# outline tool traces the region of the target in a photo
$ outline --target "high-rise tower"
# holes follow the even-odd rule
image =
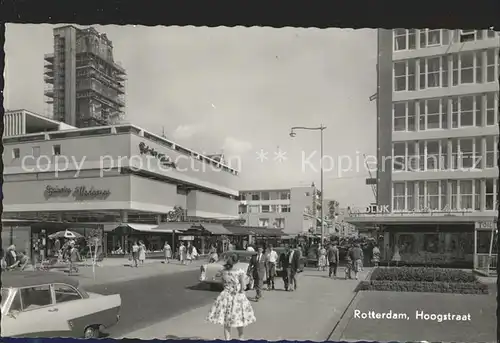
[[[101,34],[93,28],[80,29],[70,25],[54,28],[54,53],[44,55],[45,63],[44,78],[46,85],[45,94],[47,103],[52,105],[53,111],[53,119],[78,127],[86,127],[112,124],[123,119],[125,103],[124,97],[125,89],[126,71],[113,58],[113,48],[112,43],[105,34]]]

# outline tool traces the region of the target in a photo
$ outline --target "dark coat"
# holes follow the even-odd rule
[[[291,268],[292,270],[296,271],[299,269],[300,255],[300,251],[291,249],[288,253],[286,252],[282,253],[280,257],[280,264],[283,269]],[[290,262],[290,255],[293,251],[294,253],[291,263]]]
[[[265,255],[266,254],[262,253],[260,261],[258,261],[258,253],[257,253],[250,259],[248,274],[249,274],[255,279],[263,279],[265,278],[266,270],[266,260]]]

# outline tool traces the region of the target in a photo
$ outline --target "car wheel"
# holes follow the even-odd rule
[[[100,336],[100,334],[99,325],[92,325],[94,326],[89,326],[85,329],[84,334],[84,338],[88,339],[91,338],[99,338]]]

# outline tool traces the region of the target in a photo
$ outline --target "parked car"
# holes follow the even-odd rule
[[[109,328],[118,322],[121,305],[121,298],[119,294],[103,296],[99,294],[87,292],[79,286],[78,280],[57,272],[39,271],[32,272],[10,272],[2,273],[1,303],[1,311],[2,319],[1,326],[2,336],[15,337],[61,337],[94,338],[100,337],[101,328]]]
[[[240,269],[247,271],[252,256],[257,254],[256,252],[241,250],[231,250],[233,251],[226,252],[220,255],[218,262],[205,264],[200,267],[200,275],[199,279],[200,283],[204,284],[208,284],[212,289],[219,289],[222,285],[222,273],[224,266],[226,260],[228,256],[232,254],[236,254],[238,258],[238,262],[234,266],[233,268]],[[251,289],[253,285],[252,279],[246,274],[245,284],[247,285],[247,289]]]
[[[300,253],[299,265],[299,269],[298,272],[302,272],[307,262],[307,258],[301,255],[303,254],[297,249],[296,251]],[[278,259],[285,251],[285,247],[277,247],[273,249],[277,252],[278,256]],[[283,275],[283,271],[280,265],[278,264],[276,268],[276,272],[277,276],[281,276]]]

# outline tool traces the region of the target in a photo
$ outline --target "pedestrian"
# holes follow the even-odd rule
[[[351,248],[350,248],[347,253],[346,256],[346,260],[345,275],[345,279],[351,279],[352,277],[352,261],[350,256]]]
[[[274,250],[272,245],[270,245],[267,252],[266,257],[267,280],[267,289],[270,290],[275,290],[275,284],[274,279],[276,275],[276,265],[278,261],[278,255],[276,251]]]
[[[379,249],[377,244],[375,244],[372,250],[372,262],[373,262],[375,267],[378,267],[380,262],[380,256],[381,254],[380,249]]]
[[[289,257],[290,249],[288,244],[286,244],[284,248],[285,248],[283,252],[280,256],[278,265],[279,267],[282,271],[282,277],[285,291],[288,291],[289,285],[288,273],[289,261]]]
[[[141,265],[143,265],[145,261],[146,257],[146,247],[143,242],[144,241],[139,241],[138,259],[139,259]]]
[[[191,264],[193,259],[193,246],[191,242],[188,242],[186,257],[186,262],[187,264]]]
[[[165,241],[163,249],[164,253],[165,264],[166,263],[168,264],[172,256],[172,251],[171,246],[167,243],[169,242]]]
[[[81,261],[80,255],[78,250],[75,245],[75,241],[71,241],[69,247],[70,245],[69,254],[69,275],[73,275],[72,274],[74,270],[77,274],[79,270],[76,264],[77,262]]]
[[[291,291],[297,290],[298,285],[297,284],[297,275],[299,267],[300,256],[300,252],[298,252],[295,248],[291,248],[289,252],[287,259],[288,259],[287,278],[289,283],[288,290]]]
[[[254,286],[256,293],[255,301],[259,301],[262,296],[263,281],[265,277],[266,271],[266,261],[265,256],[263,253],[263,247],[259,246],[257,250],[257,254],[253,255],[250,261],[247,273],[249,276],[253,277],[254,282]]]
[[[195,246],[193,244],[192,247],[192,260],[196,260],[198,257],[198,252]]]
[[[179,247],[179,255],[180,263],[184,265],[186,260],[186,247],[185,247],[183,242],[182,241]]]
[[[134,241],[132,247],[132,267],[138,267],[139,250],[139,246],[137,242],[138,241]]]
[[[54,255],[59,258],[60,256],[61,250],[60,252],[61,248],[61,243],[59,239],[57,238],[56,237],[54,244]]]
[[[210,323],[221,325],[224,327],[224,336],[225,340],[231,340],[231,328],[236,327],[238,332],[238,340],[244,340],[244,328],[250,324],[256,321],[255,315],[252,307],[245,293],[245,271],[241,269],[235,269],[234,266],[238,260],[236,255],[231,254],[226,261],[222,273],[223,290],[219,295],[215,301],[209,312],[207,319]]]
[[[214,263],[218,261],[218,258],[217,249],[212,245],[209,251],[209,263]]]
[[[17,262],[16,262],[20,271],[24,271],[29,261],[29,259],[26,251],[22,251],[24,252],[19,252],[17,255]]]
[[[333,242],[330,246],[327,253],[328,263],[329,261],[329,277],[333,277],[336,278],[337,274],[337,270],[339,259],[339,251],[337,247],[337,243]]]
[[[350,251],[350,256],[352,263],[352,269],[354,272],[354,276],[357,281],[358,279],[358,274],[361,268],[361,264],[364,256],[363,255],[363,250],[361,249],[359,244],[355,244],[353,248]]]
[[[319,245],[318,248],[318,270],[321,271],[325,271],[327,262],[326,257],[326,249],[321,245]]]
[[[5,256],[6,269],[9,270],[10,270],[16,267],[17,265],[17,260],[16,247],[15,245],[11,245],[7,248],[7,252]]]
[[[396,242],[393,258],[392,256],[392,261],[394,261],[397,268],[399,265],[400,260],[401,262],[401,258],[399,246]]]

